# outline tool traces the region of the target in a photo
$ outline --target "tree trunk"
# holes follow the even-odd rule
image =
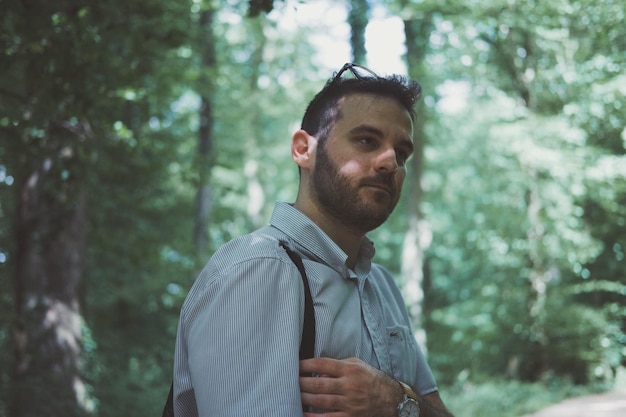
[[[549,342],[545,327],[547,316],[546,306],[547,300],[547,289],[550,282],[558,277],[558,269],[550,264],[550,260],[546,258],[542,248],[545,235],[541,217],[542,207],[538,176],[534,170],[529,169],[529,179],[530,186],[526,194],[528,227],[527,236],[529,247],[528,255],[530,263],[529,281],[529,296],[527,306],[531,323],[529,330],[530,352],[523,377],[535,381],[539,380],[544,372],[550,368],[546,355],[547,346]]]
[[[250,59],[251,73],[249,81],[250,96],[249,103],[253,103],[247,111],[246,124],[250,134],[246,135],[244,148],[245,160],[243,173],[246,179],[248,200],[246,213],[250,225],[252,229],[260,228],[266,221],[263,215],[263,209],[265,205],[265,191],[259,174],[261,151],[263,151],[262,138],[258,136],[263,134],[264,130],[261,125],[261,118],[262,112],[257,103],[261,102],[259,95],[264,94],[259,88],[259,69],[263,62],[263,57],[266,43],[266,39],[263,28],[266,16],[260,15],[250,19],[254,41],[254,48]]]
[[[199,110],[199,116],[200,124],[198,134],[198,155],[196,168],[199,176],[196,201],[196,213],[193,239],[198,259],[205,259],[208,242],[208,234],[209,220],[212,204],[212,192],[210,181],[214,158],[214,150],[212,134],[213,124],[212,89],[212,79],[209,75],[215,72],[216,61],[213,28],[214,10],[208,9],[201,12],[198,44],[201,49],[202,62],[199,92],[201,100],[201,106]]]
[[[431,232],[428,222],[423,218],[420,206],[423,194],[421,183],[424,166],[424,149],[426,138],[424,128],[426,117],[426,108],[421,100],[416,105],[417,119],[414,124],[414,155],[411,159],[408,181],[408,230],[405,236],[403,247],[402,264],[403,290],[415,328],[415,335],[425,354],[427,349],[423,304],[424,296],[424,253],[431,241]],[[428,14],[419,19],[404,20],[404,25],[407,53],[406,57],[409,75],[415,80],[422,80],[425,74],[423,63],[428,50],[428,41],[431,29],[431,19]]]
[[[520,371],[522,378],[535,381],[540,379],[542,375],[550,366],[546,357],[548,341],[545,326],[547,315],[546,305],[547,301],[547,289],[550,282],[558,276],[558,270],[547,257],[542,247],[545,236],[542,218],[543,200],[540,190],[541,176],[537,169],[520,161],[529,185],[526,194],[526,213],[528,225],[527,236],[529,251],[528,295],[527,306],[530,321],[529,328],[530,350],[525,362],[521,367],[524,371]],[[492,48],[496,64],[510,80],[513,87],[513,92],[530,112],[535,112],[536,100],[532,92],[532,78],[527,77],[528,70],[536,74],[536,60],[533,54],[534,48],[534,41],[531,34],[525,28],[509,28],[509,34],[505,39],[487,38]],[[526,55],[523,59],[517,54],[520,48],[524,49]]]
[[[350,7],[348,19],[351,29],[351,46],[353,58],[353,62],[364,65],[366,61],[365,32],[368,20],[369,5],[367,0],[350,0]]]
[[[10,415],[16,417],[59,416],[64,417],[84,415],[93,410],[94,405],[88,394],[82,373],[84,365],[83,350],[83,323],[80,306],[85,268],[86,234],[86,196],[84,183],[75,168],[80,161],[73,148],[63,142],[61,128],[48,132],[41,142],[48,144],[47,152],[42,152],[33,169],[20,179],[16,227],[16,271],[14,284],[16,315],[14,334],[16,359],[13,378],[13,391]]]

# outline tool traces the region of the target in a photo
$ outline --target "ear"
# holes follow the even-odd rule
[[[313,164],[314,159],[313,159],[318,140],[313,136],[309,135],[305,130],[300,129],[293,134],[292,141],[292,148],[291,146],[292,157],[294,161],[301,169],[309,169]]]

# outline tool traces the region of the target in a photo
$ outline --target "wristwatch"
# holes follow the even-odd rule
[[[397,413],[398,417],[420,417],[420,409],[419,405],[417,401],[417,396],[410,386],[400,381],[398,381],[403,391],[403,400],[399,404],[397,408]]]

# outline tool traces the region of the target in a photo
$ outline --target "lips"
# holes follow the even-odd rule
[[[390,186],[386,184],[376,183],[366,183],[362,186],[378,189],[384,191],[390,195],[395,195],[395,191],[394,191],[393,187]]]

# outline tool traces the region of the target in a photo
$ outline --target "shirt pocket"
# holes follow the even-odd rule
[[[418,356],[417,351],[417,343],[409,327],[401,325],[391,326],[386,328],[387,332],[387,340],[392,374],[394,378],[411,385],[415,384],[417,360]]]

